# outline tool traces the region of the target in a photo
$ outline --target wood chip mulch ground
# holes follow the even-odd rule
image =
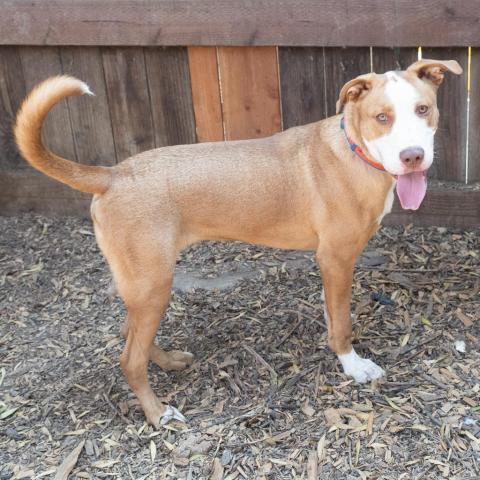
[[[360,260],[355,273],[352,312],[357,350],[387,370],[387,379],[359,386],[343,375],[335,356],[327,349],[319,272],[311,253],[273,250],[236,243],[204,243],[185,251],[178,263],[174,296],[156,339],[167,349],[186,349],[195,354],[195,363],[187,371],[166,374],[153,364],[149,372],[155,392],[187,415],[189,424],[173,422],[157,431],[148,425],[120,370],[118,359],[124,342],[118,334],[125,312],[120,299],[109,299],[110,274],[96,246],[90,221],[26,215],[0,220],[0,479],[42,478],[197,479],[459,479],[480,478],[480,271],[479,230],[455,231],[443,228],[382,227]]]

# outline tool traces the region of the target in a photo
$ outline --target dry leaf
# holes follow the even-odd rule
[[[210,475],[210,480],[222,480],[223,478],[224,469],[219,458],[215,458],[213,462],[213,471],[211,477]]]
[[[308,455],[307,468],[307,479],[310,480],[318,480],[318,461],[317,452],[313,450],[310,450]]]
[[[101,469],[108,468],[120,462],[117,460],[100,460],[93,463],[92,464],[93,467]]]
[[[64,460],[60,466],[59,466],[55,476],[53,480],[67,480],[68,476],[75,466],[78,460],[78,458],[85,444],[85,440],[82,440],[72,451]]]
[[[301,408],[302,412],[309,417],[311,417],[315,414],[315,410],[314,409],[309,403],[308,399],[302,404]]]
[[[334,408],[329,408],[324,411],[324,415],[326,420],[327,426],[337,426],[344,423],[343,422],[338,410]]]
[[[150,442],[150,450],[151,462],[153,463],[156,457],[157,452],[157,448],[155,443],[152,439]]]
[[[473,325],[473,321],[470,317],[463,313],[461,309],[457,309],[455,313],[456,317],[463,323],[465,327],[469,327]]]

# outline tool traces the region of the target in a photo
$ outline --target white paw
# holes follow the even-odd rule
[[[181,414],[179,410],[167,404],[166,409],[161,418],[160,422],[161,426],[166,424],[171,420],[177,420],[182,422],[187,423],[187,421],[185,417]]]
[[[360,358],[352,347],[351,353],[338,355],[338,357],[342,365],[345,374],[351,376],[358,383],[365,383],[370,380],[375,380],[385,375],[384,370],[370,360]]]

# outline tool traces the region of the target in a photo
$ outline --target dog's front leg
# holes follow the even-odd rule
[[[336,353],[346,374],[353,377],[357,382],[362,383],[384,376],[384,371],[372,361],[358,356],[352,346],[352,327],[350,313],[351,292],[354,268],[356,257],[344,253],[340,247],[335,249],[321,250],[317,251],[317,258],[321,271],[324,286],[325,316],[328,328],[328,340],[330,348]]]

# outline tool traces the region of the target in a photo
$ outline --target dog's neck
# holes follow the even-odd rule
[[[362,136],[360,133],[360,125],[361,119],[358,113],[355,109],[353,105],[347,104],[344,109],[341,116],[344,120],[344,128],[350,138],[362,151],[367,157],[373,160],[372,156],[363,140]],[[376,164],[377,162],[374,160]]]
[[[342,188],[348,188],[348,198],[356,199],[350,206],[356,210],[356,216],[363,217],[366,212],[371,212],[371,219],[374,224],[384,210],[385,202],[395,184],[395,178],[387,172],[374,168],[358,156],[351,148],[340,125],[343,114],[330,117],[317,123],[315,138],[320,138],[323,146],[315,148],[318,156],[317,160],[323,171],[329,170],[328,176],[331,182],[339,181]],[[364,147],[359,134],[359,129],[355,127],[355,123],[346,111],[345,127],[354,142]],[[325,146],[332,155],[325,155]],[[368,154],[368,149],[363,150]],[[347,198],[344,193],[342,198]]]
[[[344,132],[346,140],[349,145],[351,150],[360,158],[368,164],[374,168],[381,171],[386,171],[382,164],[373,160],[370,156],[366,154],[363,150],[350,136],[348,132],[345,127],[345,116],[342,116],[340,123],[340,127]]]

